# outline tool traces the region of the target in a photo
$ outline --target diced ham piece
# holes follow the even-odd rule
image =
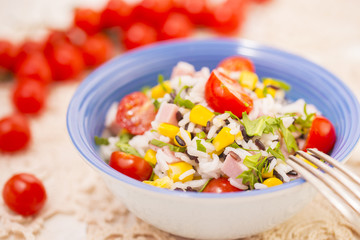
[[[156,116],[154,121],[158,123],[168,123],[173,125],[177,125],[178,123],[176,116],[177,113],[179,108],[178,107],[177,105],[173,104],[166,103],[162,103]]]
[[[188,76],[192,76],[196,73],[195,72],[194,66],[188,63],[184,62],[179,62],[173,69],[171,77],[172,78],[181,76],[190,75]]]
[[[166,160],[166,162],[170,164],[172,163],[181,162],[181,159],[177,158],[174,153],[174,152],[171,151],[168,146],[165,146],[162,148],[163,152],[169,157]]]
[[[232,154],[228,154],[221,168],[222,172],[228,176],[229,177],[235,179],[242,173],[248,169],[243,163],[234,158],[233,158]]]

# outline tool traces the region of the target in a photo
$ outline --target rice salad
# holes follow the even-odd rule
[[[291,102],[286,99],[286,92],[291,88],[287,83],[270,77],[259,79],[250,60],[239,56],[224,59],[213,72],[205,66],[198,71],[189,63],[179,62],[173,69],[171,77],[167,80],[159,74],[158,85],[152,88],[146,87],[141,91],[129,94],[118,103],[114,103],[107,113],[104,132],[101,137],[95,137],[95,141],[99,146],[101,156],[111,167],[128,176],[154,186],[173,190],[216,193],[263,189],[291,181],[299,176],[285,161],[288,156],[307,146],[314,119],[322,116],[315,106],[308,104],[302,99]]]

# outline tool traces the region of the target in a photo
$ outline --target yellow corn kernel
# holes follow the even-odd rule
[[[258,98],[264,98],[265,97],[264,94],[264,89],[262,88],[256,88],[254,91],[256,94]]]
[[[171,86],[170,85],[170,81],[166,81],[162,83],[164,84],[159,84],[151,89],[151,97],[155,99],[162,98],[166,93],[170,93],[172,90]]]
[[[160,123],[158,127],[158,132],[162,135],[169,137],[171,139],[173,139],[179,131],[180,130],[179,127],[175,126],[171,124],[165,123]]]
[[[166,177],[155,179],[157,180],[149,181],[144,181],[142,182],[153,186],[154,186],[162,188],[170,188],[172,186],[173,182],[168,176],[164,176]]]
[[[271,172],[264,172],[263,170],[262,174],[262,178],[272,178],[273,176],[273,170],[269,171]]]
[[[294,156],[302,160],[307,163],[313,167],[317,169],[318,167],[312,163],[301,156],[297,154]]]
[[[235,136],[235,141],[239,141],[243,140],[243,136],[241,131],[239,131]]]
[[[193,169],[192,165],[188,164],[190,163],[182,162],[177,162],[175,163],[169,164],[168,176],[175,182],[181,181],[182,182],[190,181],[193,180],[193,174],[190,175],[181,180],[179,178],[182,174],[189,170]]]
[[[240,85],[251,90],[255,89],[256,85],[258,81],[258,77],[256,73],[244,70],[244,71],[241,72],[239,82],[240,80]]]
[[[267,179],[262,183],[264,184],[268,187],[272,187],[283,184],[283,183],[280,179],[273,177]]]
[[[159,176],[155,174],[154,173],[153,180],[154,181],[156,180],[159,179]]]
[[[227,127],[223,127],[219,133],[217,135],[212,142],[215,148],[215,151],[219,151],[223,149],[234,142],[235,138],[235,136],[230,133],[231,129]]]
[[[190,121],[196,124],[198,124],[202,126],[206,126],[208,121],[211,121],[215,114],[205,107],[201,105],[195,105],[190,112]]]
[[[272,95],[270,96],[275,97],[277,90],[273,88],[269,87],[269,89],[267,86],[266,91],[266,93]]]
[[[144,158],[146,161],[154,166],[155,166],[156,162],[157,162],[156,157],[156,152],[154,150],[150,149],[148,149],[145,154]]]
[[[180,131],[179,131],[174,138],[173,141],[176,146],[182,147],[186,147],[186,144],[184,140],[181,136]],[[176,136],[182,140],[183,140],[185,145],[182,145],[178,140]],[[185,130],[189,137],[191,140],[191,133]]]

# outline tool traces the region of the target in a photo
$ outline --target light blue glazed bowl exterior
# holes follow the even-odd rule
[[[194,65],[198,71],[204,66],[214,69],[220,61],[227,57],[234,55],[239,55],[249,58],[254,62],[257,74],[261,77],[271,77],[283,80],[291,85],[291,89],[286,96],[291,100],[302,98],[308,103],[313,104],[335,125],[337,140],[331,155],[340,161],[346,160],[358,142],[360,135],[360,107],[356,98],[349,88],[335,76],[323,68],[301,57],[276,49],[245,40],[215,39],[209,40],[187,40],[162,43],[139,49],[122,55],[108,62],[89,75],[80,85],[73,97],[69,106],[67,116],[67,123],[68,131],[73,143],[84,159],[102,175],[111,190],[122,199],[131,211],[144,220],[164,230],[181,236],[199,238],[234,238],[248,236],[266,230],[287,219],[304,206],[313,195],[314,191],[304,180],[300,179],[275,187],[259,191],[251,191],[222,194],[212,194],[172,191],[154,187],[144,184],[119,173],[107,165],[99,156],[98,149],[93,140],[95,136],[100,136],[104,128],[105,116],[111,104],[120,100],[126,95],[147,85],[152,86],[156,84],[158,74],[163,74],[166,78],[170,76],[173,67],[180,61],[185,61]],[[244,218],[247,223],[241,228],[242,223],[238,216],[235,226],[236,230],[231,230],[231,226],[222,226],[220,222],[209,220],[217,214],[217,218],[230,220],[228,215],[235,212],[251,214],[257,213],[255,209],[251,209],[252,203],[254,208],[264,200],[272,208],[277,208],[275,212],[263,210],[265,220],[259,222],[259,218],[252,223],[252,217]],[[175,227],[179,224],[171,212],[172,207],[182,209],[178,215],[189,214],[192,219],[191,212],[187,212],[184,208],[202,212],[207,223],[200,223],[201,219],[197,219],[182,228]],[[156,207],[158,201],[162,202],[163,209],[168,201],[177,202],[176,206],[169,204],[169,209],[162,213],[170,216],[163,221],[152,217],[156,211],[160,211]],[[212,210],[217,205],[229,204],[229,207],[218,211]],[[138,198],[148,197],[152,205]],[[242,209],[241,202],[245,201],[248,209]],[[276,198],[283,198],[282,204],[276,203]],[[307,197],[300,197],[301,190]],[[294,201],[293,206],[285,201]],[[272,215],[276,212],[280,212],[277,217]],[[208,230],[214,226],[217,230]],[[230,206],[237,209],[229,210]]]

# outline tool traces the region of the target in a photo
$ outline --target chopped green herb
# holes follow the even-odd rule
[[[278,143],[276,147],[273,149],[269,147],[267,150],[268,153],[272,154],[275,158],[280,159],[284,161],[285,161],[285,158],[283,154],[280,149],[280,143]]]
[[[175,97],[174,99],[174,103],[181,107],[186,107],[184,108],[192,109],[195,105],[194,103],[187,99],[180,98],[182,97],[180,96],[181,92],[185,89],[190,87],[188,86],[184,86]]]
[[[199,191],[199,192],[203,192],[204,190],[211,180],[210,178],[203,186]]]
[[[196,136],[197,137],[201,139],[205,139],[206,137],[206,133],[202,131],[202,132],[197,133]]]
[[[156,139],[152,139],[149,143],[155,146],[160,147],[168,146],[171,151],[176,152],[185,152],[185,148],[183,147],[178,147],[174,145],[166,143]]]
[[[158,110],[160,106],[160,103],[156,98],[153,102],[155,109],[156,110]]]
[[[263,158],[261,153],[259,153],[251,156],[247,156],[244,160],[244,164],[250,169],[246,171],[245,171],[236,178],[241,178],[243,179],[242,183],[244,184],[248,184],[252,190],[253,188],[254,190],[254,184],[258,182],[262,182],[262,176],[261,176],[264,166],[266,162],[266,158]]]
[[[236,149],[241,147],[235,142],[234,142],[227,147],[230,147],[235,148]]]
[[[121,132],[119,135],[119,139],[118,143],[122,143],[127,144],[133,136],[133,135],[127,132]]]
[[[251,168],[255,170],[256,170],[256,167],[259,161],[262,156],[262,154],[260,153],[257,154],[249,156],[246,156],[243,162],[245,166],[249,167],[247,168]]]
[[[207,142],[211,143],[214,139],[214,136],[213,138],[207,139],[204,141]]]
[[[258,180],[256,174],[255,174],[253,169],[248,169],[250,170],[245,171],[238,176],[237,178],[242,178],[242,183],[244,184],[248,184],[250,187],[250,189],[254,189],[254,184],[258,182]]]
[[[201,144],[201,140],[196,140],[197,146],[197,150],[203,152],[207,153],[206,152],[206,147],[205,146]]]
[[[275,129],[279,128],[280,120],[279,118],[275,118],[268,116],[263,116],[258,118],[254,120],[250,120],[246,112],[243,112],[242,118],[242,122],[245,128],[247,135],[252,136],[260,136],[264,133],[272,133],[274,134]]]
[[[140,157],[142,157],[137,150],[133,147],[126,143],[117,142],[116,145],[119,149],[121,151],[125,153],[126,153]]]
[[[109,145],[109,142],[107,138],[104,138],[96,136],[95,135],[94,140],[96,145]]]
[[[285,127],[282,121],[280,123],[280,130],[282,133],[284,141],[286,145],[287,149],[289,153],[293,150],[296,151],[298,150],[298,146],[294,136],[293,135],[290,130]]]
[[[161,74],[159,74],[158,77],[158,82],[162,88],[164,92],[167,92],[168,90],[164,84],[164,76]]]
[[[295,120],[295,124],[298,124],[301,128],[301,132],[303,133],[307,132],[308,129],[311,128],[312,122],[315,116],[315,113],[308,114],[306,109],[307,104],[305,102],[304,107],[305,118],[299,117]]]
[[[145,86],[141,88],[141,92],[145,94],[147,94],[151,89],[151,87],[147,86]]]
[[[234,114],[230,111],[225,111],[225,113],[229,113],[231,118],[232,118],[239,121],[240,123],[241,120]]]

